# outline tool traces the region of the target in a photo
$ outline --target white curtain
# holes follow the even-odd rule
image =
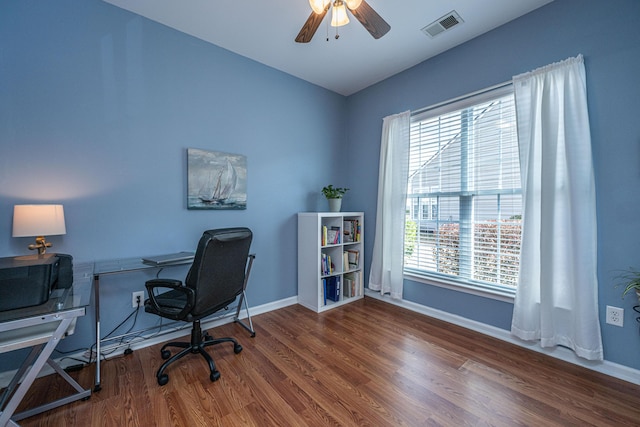
[[[368,287],[372,290],[379,291],[383,294],[390,294],[393,299],[402,299],[403,281],[404,239],[405,215],[408,175],[410,112],[401,113],[383,118],[379,172],[376,225],[370,275]]]
[[[520,269],[511,330],[514,335],[525,340],[539,340],[542,347],[564,346],[572,349],[578,356],[591,360],[602,360],[603,354],[598,313],[597,250],[596,202],[587,106],[586,79],[583,58],[579,56],[514,77],[523,195],[523,225]]]

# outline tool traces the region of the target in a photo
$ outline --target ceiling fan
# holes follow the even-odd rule
[[[320,24],[331,7],[333,5],[331,25],[335,27],[346,25],[349,21],[346,10],[346,7],[374,38],[378,39],[386,34],[390,29],[390,25],[364,0],[308,0],[313,10],[311,14],[303,26],[295,40],[297,43],[308,43],[313,37]]]

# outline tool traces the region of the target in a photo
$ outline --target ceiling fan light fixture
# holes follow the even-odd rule
[[[369,33],[375,39],[379,39],[390,31],[390,26],[365,0],[309,0],[312,11],[299,32],[295,39],[295,43],[309,43],[313,37],[329,10],[332,9],[332,17],[330,25],[334,27],[342,26],[349,23],[348,8],[351,13]],[[338,31],[336,28],[336,40],[339,36]],[[327,41],[328,39],[328,30],[327,32]]]
[[[333,6],[332,11],[332,15],[331,26],[336,27],[343,26],[349,23],[349,20],[344,2],[341,0],[335,0]]]
[[[327,4],[328,4],[330,0],[309,0],[309,3],[313,11],[317,14],[324,12],[324,10]]]
[[[354,10],[358,8],[362,2],[362,0],[345,0],[348,8],[351,10]]]

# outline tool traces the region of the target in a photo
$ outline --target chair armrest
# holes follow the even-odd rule
[[[183,320],[191,310],[195,304],[195,294],[194,290],[188,287],[184,286],[180,280],[170,279],[154,279],[146,281],[145,285],[149,298],[149,303],[154,310],[164,317],[167,317],[176,320]],[[174,310],[166,310],[159,304],[154,293],[154,290],[159,288],[168,288],[185,294],[186,298],[186,304],[177,315]]]

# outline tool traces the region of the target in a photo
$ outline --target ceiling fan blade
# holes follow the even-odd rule
[[[378,39],[385,35],[390,29],[390,25],[364,0],[356,9],[349,9],[356,18],[375,39]]]
[[[313,11],[303,26],[296,38],[295,41],[299,43],[307,43],[311,40],[318,28],[320,24],[326,15],[331,5],[330,1],[326,6],[323,12],[318,14]]]

